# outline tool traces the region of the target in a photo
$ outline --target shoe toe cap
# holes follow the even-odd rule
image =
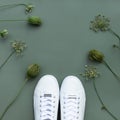
[[[82,91],[80,90],[84,91],[84,88],[81,81],[80,82],[80,78],[79,80],[76,76],[74,76],[70,75],[72,76],[67,76],[63,81],[61,88],[62,90],[69,91]]]
[[[46,75],[42,77],[38,82],[35,89],[35,92],[50,92],[51,93],[55,91],[59,91],[59,88],[57,80],[53,75]]]

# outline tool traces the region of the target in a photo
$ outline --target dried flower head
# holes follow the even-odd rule
[[[27,73],[27,77],[30,78],[34,78],[38,76],[40,72],[40,66],[37,64],[31,64],[28,68]]]
[[[17,55],[21,55],[21,54],[24,50],[26,47],[26,43],[24,42],[15,40],[14,42],[13,40],[11,47],[12,45],[13,50],[15,51]]]
[[[93,61],[102,63],[104,58],[104,54],[97,50],[93,49],[94,50],[90,50],[88,54],[88,57],[90,61]]]
[[[8,31],[9,30],[5,29],[1,31],[0,30],[0,35],[3,39],[4,38],[8,35]]]
[[[91,79],[95,79],[96,78],[100,75],[98,71],[97,73],[97,70],[94,66],[90,65],[85,65],[85,72],[80,74],[81,75],[87,80]]]
[[[95,19],[92,21],[91,22],[90,29],[94,31],[94,32],[103,31],[108,31],[109,29],[110,24],[110,20],[104,16],[100,15],[95,16]]]
[[[28,6],[27,4],[25,10],[26,12],[27,13],[31,13],[34,7],[32,4],[28,4]]]
[[[41,19],[39,17],[35,16],[32,16],[28,18],[28,23],[32,25],[40,26],[42,23]]]

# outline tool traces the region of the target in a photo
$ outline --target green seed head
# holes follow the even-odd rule
[[[28,23],[32,25],[39,26],[43,23],[42,22],[40,18],[36,16],[32,16],[28,18]]]
[[[33,64],[29,65],[27,72],[27,77],[30,78],[34,78],[38,76],[40,72],[40,66],[37,64]]]
[[[94,50],[90,50],[88,56],[89,60],[92,61],[98,62],[102,63],[104,58],[104,54],[97,50],[93,49]]]

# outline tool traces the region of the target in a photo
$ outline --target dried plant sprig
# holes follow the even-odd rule
[[[95,67],[92,65],[85,65],[85,69],[84,73],[79,74],[82,75],[86,80],[93,79],[97,78],[100,74],[99,73],[96,68],[97,67]]]
[[[104,103],[101,96],[100,96],[96,86],[95,80],[96,82],[96,78],[100,76],[100,74],[97,70],[96,67],[95,67],[92,65],[85,65],[85,68],[84,73],[79,74],[87,80],[92,80],[93,82],[93,86],[96,94],[102,106],[101,109],[106,111],[114,120],[118,120],[118,118],[115,118],[117,117],[113,115],[113,114]]]
[[[119,45],[117,46],[118,45],[113,46],[120,49],[120,37],[115,31],[114,32],[110,26],[110,22],[109,18],[108,18],[103,15],[98,14],[100,15],[95,16],[93,21],[90,22],[90,29],[94,31],[95,32],[99,32],[100,31],[104,32],[107,31],[111,33],[116,37],[117,37],[119,41]]]
[[[21,55],[26,47],[27,47],[25,42],[14,40],[16,41],[12,41],[11,44],[11,46],[13,50],[13,52],[14,50],[17,55]]]
[[[25,12],[27,13],[31,13],[33,9],[35,6],[31,4],[19,3],[15,3],[11,4],[8,4],[0,5],[0,9],[2,7],[8,7],[12,6],[10,7],[20,6],[24,6],[25,8]]]
[[[4,29],[0,31],[0,35],[2,38],[6,38],[8,34],[8,30],[6,29]]]
[[[0,69],[4,68],[3,67],[14,54],[16,53],[16,55],[21,55],[24,50],[26,47],[26,43],[25,42],[14,40],[16,41],[13,41],[11,45],[12,49],[12,52],[10,54],[0,66]]]
[[[93,21],[91,21],[90,28],[92,30],[95,32],[102,31],[108,31],[110,26],[110,20],[104,16],[100,15],[99,15],[95,16],[95,17]]]
[[[104,58],[104,54],[101,52],[97,50],[93,49],[89,51],[88,56],[89,60],[93,62],[103,63],[111,72],[114,76],[116,79],[120,80],[120,77],[116,74],[105,60]]]
[[[28,69],[27,68],[26,77],[25,80],[23,81],[23,84],[14,98],[6,107],[1,116],[0,116],[0,120],[2,120],[4,116],[8,110],[14,103],[16,101],[28,81],[30,80],[37,77],[39,75],[40,72],[40,66],[38,64],[31,64],[30,66],[28,66]],[[30,72],[29,72],[30,71]],[[29,73],[29,74],[28,73]],[[33,76],[34,75],[34,76]]]
[[[6,20],[0,20],[0,22],[5,22],[6,21],[13,22],[17,21],[15,22],[26,21],[27,21],[28,24],[36,26],[40,26],[42,23],[41,19],[39,18],[41,17],[35,16],[31,16],[26,19],[28,20],[21,20],[23,19],[19,20],[12,20],[14,19]]]

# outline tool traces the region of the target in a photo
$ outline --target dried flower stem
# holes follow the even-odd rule
[[[15,52],[16,51],[12,51],[8,57],[6,59],[0,66],[0,69],[2,69],[2,68],[8,61]]]
[[[11,21],[11,22],[14,21],[28,21],[26,20],[14,20],[10,19],[12,20],[0,20],[0,22]]]
[[[15,97],[7,106],[4,111],[0,117],[0,120],[2,120],[2,119],[8,110],[17,99],[22,91],[24,87],[29,79],[30,78],[26,78],[24,82],[23,83],[23,84]]]
[[[21,5],[26,7],[27,5],[28,4],[20,3],[16,3],[12,4],[8,4],[0,5],[0,7],[4,7],[11,6],[17,6]]]
[[[103,63],[111,72],[115,77],[116,79],[120,80],[120,78],[111,68],[105,60],[104,59]]]
[[[93,79],[93,86],[97,96],[102,106],[101,109],[105,110],[113,119],[117,120],[119,119],[115,117],[112,113],[112,112],[109,111],[109,110],[104,103],[98,92],[97,87],[96,89],[95,79]]]
[[[109,29],[110,34],[111,33],[118,38],[119,42],[119,47],[120,49],[120,36],[115,32],[111,29]],[[116,46],[117,47],[118,49],[118,46]]]

